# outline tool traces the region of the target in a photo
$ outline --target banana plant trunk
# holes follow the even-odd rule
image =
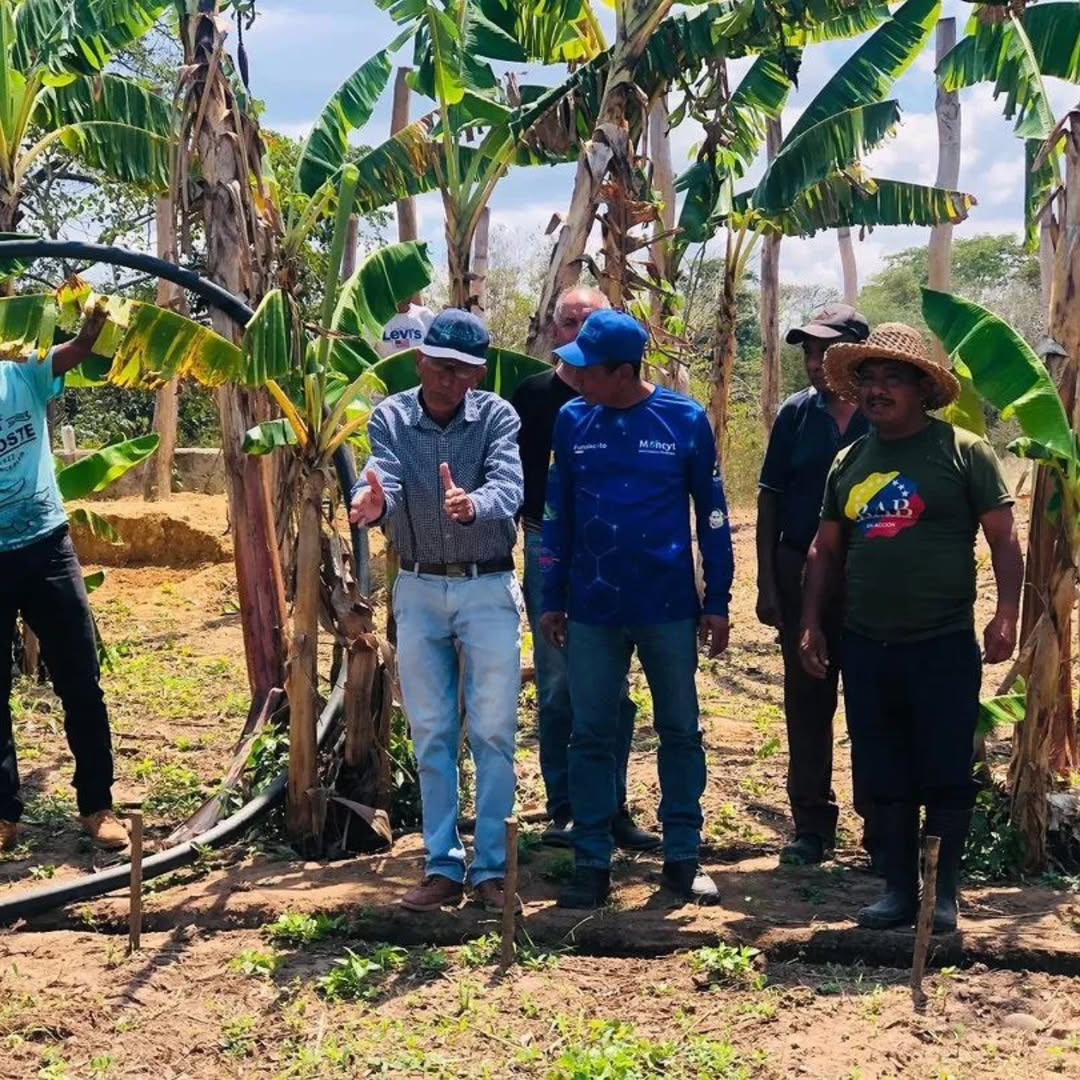
[[[1025,865],[1033,871],[1045,867],[1047,851],[1047,798],[1057,778],[1078,763],[1076,718],[1072,706],[1071,681],[1072,648],[1071,619],[1077,588],[1078,527],[1077,508],[1068,485],[1061,488],[1062,502],[1053,517],[1048,512],[1055,489],[1055,479],[1040,468],[1032,508],[1029,556],[1025,585],[1023,631],[1032,654],[1024,722],[1016,727],[1010,771],[1012,795],[1012,821],[1022,837]],[[1077,381],[1080,370],[1080,311],[1075,300],[1080,290],[1080,110],[1075,110],[1064,119],[1066,180],[1053,208],[1059,220],[1050,313],[1050,335],[1063,357],[1055,374],[1065,411],[1077,428]]]
[[[186,172],[199,178],[205,232],[207,277],[235,294],[252,298],[259,290],[258,260],[265,255],[266,237],[259,234],[251,204],[252,164],[247,140],[250,136],[221,63],[223,41],[217,23],[217,0],[200,0],[199,10],[186,27],[198,80],[199,107],[190,149],[199,164]],[[283,686],[287,613],[282,571],[271,505],[267,459],[242,453],[245,431],[270,416],[263,400],[252,391],[228,385],[217,392],[243,638],[254,709],[259,707],[273,688]],[[215,310],[211,317],[215,331],[235,341],[240,332],[228,317]]]
[[[146,471],[144,497],[150,501],[170,498],[178,430],[179,382],[173,378],[156,391],[152,430],[160,439],[158,450]],[[177,262],[175,234],[175,210],[171,195],[158,197],[156,208],[156,245],[158,257],[173,263]],[[156,303],[160,307],[178,311],[184,296],[183,292],[170,282],[158,279]]]
[[[635,70],[653,32],[672,7],[673,0],[624,0],[616,6],[616,35],[596,126],[590,139],[582,145],[569,210],[557,240],[543,284],[537,310],[530,326],[526,348],[531,355],[544,359],[550,356],[554,341],[553,330],[554,308],[560,293],[577,282],[582,258],[601,201],[605,179],[612,165],[627,162],[631,151],[628,106],[634,95]]]
[[[762,418],[766,433],[770,432],[779,408],[782,377],[779,320],[780,252],[782,237],[779,233],[765,237],[762,247],[760,270],[759,322],[762,339],[762,369],[761,400]],[[767,161],[771,162],[779,152],[784,137],[780,118],[771,118],[767,121],[766,136]]]
[[[733,251],[732,237],[729,231],[721,295],[718,299],[716,327],[711,368],[710,417],[714,432],[718,465],[723,467],[727,450],[730,396],[737,350],[736,326],[737,318],[737,266]]]
[[[303,483],[297,555],[297,571],[291,641],[287,666],[286,689],[289,702],[289,770],[286,816],[287,829],[293,842],[305,857],[318,857],[321,853],[323,828],[317,795],[319,785],[316,741],[318,669],[318,624],[321,584],[320,570],[322,558],[321,529],[323,496],[326,484],[325,472],[316,467],[306,467]]]

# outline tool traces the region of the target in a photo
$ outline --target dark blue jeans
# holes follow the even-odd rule
[[[659,817],[663,830],[664,857],[667,861],[698,859],[702,821],[701,798],[705,788],[706,770],[695,681],[697,662],[697,624],[693,619],[678,622],[626,627],[599,626],[570,622],[567,649],[569,681],[574,720],[569,756],[569,784],[574,823],[573,836],[576,862],[578,866],[605,869],[610,866],[613,844],[610,824],[618,809],[617,788],[618,700],[636,648],[652,697],[655,729],[659,737],[658,770],[661,792]]]
[[[981,682],[981,655],[971,630],[911,643],[881,643],[846,630],[842,645],[842,670],[847,722],[852,744],[853,768],[861,775],[868,795],[876,803],[909,803],[946,809],[970,809],[978,790],[973,775],[974,735],[978,719]]]
[[[16,551],[0,552],[0,820],[18,821],[24,807],[18,797],[19,780],[10,705],[13,636],[17,612],[36,635],[55,690],[64,707],[66,736],[75,760],[74,784],[80,813],[86,815],[112,807],[113,766],[109,723],[99,680],[99,666],[94,631],[81,569],[66,526],[42,539]]]
[[[525,552],[524,595],[532,635],[538,706],[539,759],[546,793],[548,816],[557,820],[571,816],[568,753],[573,723],[567,666],[566,651],[548,644],[539,629],[542,604],[542,574],[539,562],[542,535],[535,531],[525,531]],[[636,709],[625,682],[618,703],[617,739],[616,798],[620,808],[627,803],[626,776],[632,741]]]

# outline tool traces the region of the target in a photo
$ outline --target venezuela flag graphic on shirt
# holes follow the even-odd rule
[[[852,488],[843,511],[867,539],[891,539],[904,530],[917,524],[926,506],[915,483],[896,471],[885,473],[872,473]]]

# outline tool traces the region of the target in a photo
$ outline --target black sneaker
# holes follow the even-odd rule
[[[801,834],[791,843],[782,848],[779,858],[781,864],[798,866],[819,864],[825,860],[825,844],[821,837],[810,834]]]
[[[697,860],[692,859],[664,863],[662,873],[662,881],[665,886],[685,901],[706,905],[719,904],[721,899],[719,891],[714,881],[700,866]]]
[[[563,908],[580,909],[593,909],[603,907],[608,901],[610,894],[610,871],[587,867],[576,867],[571,881],[560,890],[556,905]]]
[[[572,848],[572,834],[573,823],[569,815],[557,815],[541,835],[541,843],[548,846],[563,848]]]
[[[661,845],[662,841],[660,835],[644,830],[636,825],[628,808],[624,807],[613,820],[611,828],[613,840],[616,847],[626,851],[643,852],[655,850]]]

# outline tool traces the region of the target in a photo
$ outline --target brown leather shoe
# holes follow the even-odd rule
[[[14,821],[0,820],[0,852],[9,851],[15,847],[17,831],[17,825]]]
[[[120,850],[129,846],[129,835],[127,825],[111,810],[105,809],[79,818],[84,830],[91,838],[96,846],[105,850]]]
[[[504,910],[506,898],[505,897],[504,879],[488,879],[473,887],[476,898],[483,906],[486,911],[500,913]],[[523,910],[522,902],[519,896],[515,895],[515,911],[519,913]]]
[[[401,898],[400,903],[406,909],[417,912],[425,912],[437,910],[443,907],[460,904],[463,893],[463,885],[442,875],[434,874],[424,877],[421,883],[410,890]]]

